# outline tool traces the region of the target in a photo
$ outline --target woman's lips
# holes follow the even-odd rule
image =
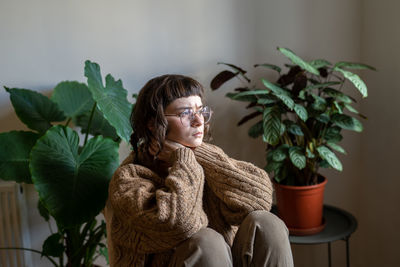
[[[196,137],[200,137],[204,134],[202,132],[198,132],[192,135]]]

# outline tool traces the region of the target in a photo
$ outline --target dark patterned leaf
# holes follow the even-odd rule
[[[255,112],[254,112],[250,114],[247,115],[240,120],[237,124],[239,126],[251,119],[256,117],[262,114],[262,112],[257,111]]]
[[[280,114],[279,110],[275,107],[269,107],[264,110],[263,117],[263,130],[264,128],[263,140],[269,144],[274,145],[278,143],[280,135],[281,125],[280,118]]]
[[[223,84],[234,77],[238,75],[238,73],[234,73],[230,71],[226,70],[224,70],[214,77],[212,81],[211,82],[210,86],[212,90],[215,90],[221,87],[222,85]]]

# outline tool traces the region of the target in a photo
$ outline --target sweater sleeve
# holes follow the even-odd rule
[[[201,146],[195,149],[195,155],[197,160],[203,167],[207,184],[214,193],[221,201],[220,205],[222,214],[227,222],[233,225],[237,225],[241,223],[246,216],[252,211],[257,210],[270,210],[272,202],[272,195],[273,191],[270,179],[265,171],[248,162],[240,161],[230,158],[218,147],[204,142]]]
[[[129,164],[120,167],[115,173],[109,187],[109,201],[113,210],[112,236],[113,242],[120,246],[131,249],[132,253],[156,253],[169,250],[207,225],[208,221],[202,207],[202,203],[204,180],[203,168],[198,164],[191,149],[187,148],[179,148],[174,152],[175,162],[171,168],[168,175],[165,179],[165,187],[160,188],[156,186],[155,178],[156,174],[149,169],[139,165]]]

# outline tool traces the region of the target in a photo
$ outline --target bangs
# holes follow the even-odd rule
[[[164,99],[163,104],[164,109],[172,102],[176,99],[184,97],[194,96],[198,96],[203,100],[204,90],[201,84],[193,79],[183,76],[178,75],[174,75],[176,79],[166,79],[162,90],[158,91],[161,94],[159,99]]]

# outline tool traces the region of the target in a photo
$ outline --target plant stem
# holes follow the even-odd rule
[[[92,108],[91,113],[88,124],[87,129],[87,130],[85,138],[84,145],[86,144],[88,137],[92,121],[96,107],[97,103],[95,102]]]
[[[45,257],[55,265],[53,266],[59,266],[55,261],[48,256],[43,254],[42,255],[42,251],[40,251],[33,249],[26,248],[12,247],[1,247],[0,250],[24,250],[34,252],[40,254]]]
[[[65,126],[68,126],[71,120],[71,117],[69,117],[65,124]]]

